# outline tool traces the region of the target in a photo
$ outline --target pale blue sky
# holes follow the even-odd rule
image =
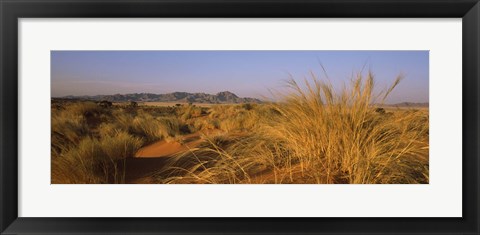
[[[405,78],[399,85],[387,101],[388,103],[407,102],[428,102],[429,92],[429,51],[424,51],[51,51],[51,82],[52,96],[113,94],[140,93],[168,93],[177,91],[215,93],[222,91],[230,91],[241,97],[257,97],[268,96],[268,89],[281,90],[290,72],[297,81],[302,82],[305,76],[309,76],[310,70],[317,74],[320,78],[324,78],[319,60],[323,64],[331,81],[337,86],[349,80],[353,72],[358,72],[366,65],[365,71],[371,70],[375,75],[378,87],[383,88],[391,84],[399,73],[405,74]]]

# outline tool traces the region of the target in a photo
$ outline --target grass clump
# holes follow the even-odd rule
[[[132,112],[123,108],[104,108],[92,102],[68,102],[64,104],[58,103],[53,104],[51,123],[52,179],[52,183],[125,183],[125,163],[127,158],[133,157],[137,150],[145,144],[175,136],[179,133],[180,125],[176,118],[164,116],[155,117],[150,114],[138,109]]]
[[[123,183],[125,180],[125,162],[126,158],[131,157],[142,145],[141,139],[134,137],[123,131],[119,131],[112,136],[105,136],[99,139],[88,137],[81,140],[76,147],[70,149],[66,152],[52,161],[52,181],[55,183]]]
[[[322,81],[313,76],[311,81],[307,81],[301,86],[292,79],[288,83],[290,91],[280,97],[280,102],[268,104],[261,110],[262,115],[244,116],[246,111],[239,112],[233,107],[218,107],[211,111],[210,116],[222,120],[219,128],[230,134],[237,130],[254,130],[227,143],[210,139],[207,145],[202,146],[175,160],[182,163],[182,158],[186,158],[197,163],[189,166],[183,165],[172,167],[174,177],[161,178],[162,182],[171,183],[195,182],[200,183],[314,183],[327,184],[338,183],[361,184],[394,183],[428,183],[428,116],[420,112],[398,111],[393,114],[376,112],[376,103],[382,103],[403,77],[398,76],[391,87],[379,93],[374,94],[374,77],[371,72],[364,76],[360,74],[351,81],[350,85],[339,91],[335,90],[331,84]],[[260,112],[257,107],[256,114]],[[247,125],[242,127],[247,120]]]

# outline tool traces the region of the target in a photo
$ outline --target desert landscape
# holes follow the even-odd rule
[[[218,184],[235,183],[259,184],[264,183],[311,183],[317,184],[340,183],[368,184],[377,183],[428,183],[428,108],[419,106],[409,107],[407,103],[397,107],[373,105],[373,76],[356,78],[348,89],[337,95],[329,85],[318,80],[308,83],[308,91],[303,91],[294,81],[290,81],[291,93],[286,94],[280,102],[263,102],[252,99],[239,100],[235,94],[228,92],[216,94],[222,98],[216,103],[194,103],[182,96],[177,102],[116,102],[74,97],[52,100],[52,183],[214,183]],[[112,97],[100,97],[114,101]],[[384,96],[393,90],[393,85]]]
[[[359,71],[338,89],[328,78],[312,73],[301,82],[293,77],[284,80],[284,90],[272,93],[272,98],[259,98],[241,97],[231,91],[220,91],[216,93],[173,91],[169,93],[131,93],[108,95],[72,95],[51,97],[51,184],[429,184],[429,118],[428,103],[416,102],[387,103],[388,98],[404,80],[402,73],[392,78],[389,85],[381,89],[376,86],[377,80],[373,72]]]

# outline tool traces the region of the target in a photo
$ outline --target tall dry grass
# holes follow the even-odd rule
[[[157,174],[158,183],[317,183],[322,184],[341,183],[362,184],[393,183],[428,183],[429,171],[429,122],[428,111],[414,110],[379,110],[377,104],[381,104],[402,80],[401,75],[395,79],[392,86],[381,92],[376,92],[374,75],[360,73],[340,90],[313,75],[301,85],[292,79],[288,81],[288,91],[278,95],[278,102],[259,104],[217,105],[207,108],[190,105],[175,107],[139,107],[135,106],[101,107],[91,102],[74,102],[52,106],[52,183],[125,183],[126,158],[132,157],[139,148],[158,140],[182,140],[182,135],[197,132],[210,134],[202,137],[203,142],[189,151],[174,156],[165,169]]]
[[[68,102],[64,104],[55,104],[56,109],[52,109],[51,127],[52,177],[52,183],[125,183],[126,159],[133,156],[139,148],[153,141],[172,138],[180,133],[180,123],[175,117],[163,116],[156,116],[138,109],[130,107],[126,108],[103,108],[92,102]]]
[[[105,136],[100,139],[90,137],[86,137],[79,141],[77,145],[58,156],[52,159],[52,183],[74,183],[78,184],[89,183],[125,183],[125,164],[126,158],[131,157],[142,145],[142,140],[123,131],[119,131],[114,136]]]
[[[391,87],[379,93],[374,92],[374,77],[372,73],[365,75],[359,74],[340,91],[335,90],[330,83],[322,81],[313,75],[311,79],[301,86],[292,79],[288,82],[289,92],[280,96],[281,101],[262,108],[261,114],[251,115],[248,121],[255,124],[249,126],[251,132],[240,136],[226,135],[208,139],[205,144],[176,158],[166,172],[162,172],[159,177],[160,182],[167,183],[319,183],[323,184],[338,183],[365,184],[390,183],[428,183],[428,113],[411,111],[398,111],[391,113],[376,112],[374,104],[382,103],[401,81],[402,77],[397,77]],[[229,132],[239,127],[230,128],[228,122],[221,122],[219,127]],[[229,116],[233,126],[241,123],[236,119],[244,114]],[[225,108],[220,114],[234,111]],[[220,118],[213,113],[211,118]]]

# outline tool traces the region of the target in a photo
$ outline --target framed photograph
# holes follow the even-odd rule
[[[0,114],[1,145],[1,195],[0,226],[2,234],[57,233],[134,234],[233,233],[392,234],[478,234],[479,147],[479,1],[393,1],[389,0],[369,1],[295,1],[287,0],[257,1],[163,1],[20,0],[1,2],[1,110]]]

